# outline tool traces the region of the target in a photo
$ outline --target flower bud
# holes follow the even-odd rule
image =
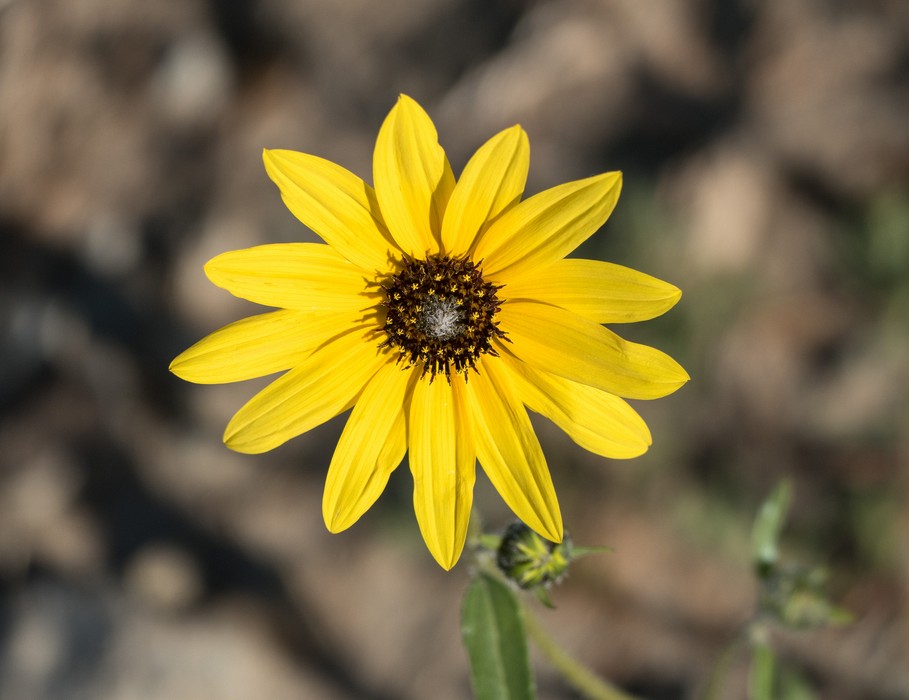
[[[516,522],[509,525],[502,537],[496,556],[497,565],[507,578],[523,589],[547,588],[562,579],[566,573],[571,559],[571,544],[567,533],[562,543],[558,544],[545,539],[521,522]]]

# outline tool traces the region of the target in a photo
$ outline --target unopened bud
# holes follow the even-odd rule
[[[521,522],[510,524],[503,535],[496,556],[497,565],[507,578],[523,589],[531,589],[546,588],[560,581],[566,573],[571,559],[571,544],[567,533],[562,543],[554,543],[542,537]]]

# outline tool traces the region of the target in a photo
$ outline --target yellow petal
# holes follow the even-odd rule
[[[316,314],[292,310],[280,310],[246,318],[228,325],[205,337],[175,358],[169,367],[171,371],[184,380],[202,384],[235,382],[263,376],[292,368],[298,364],[324,341],[353,327],[356,323],[359,312]]]
[[[432,121],[422,108],[411,98],[401,95],[380,129],[374,153],[374,183],[383,218],[391,234],[404,252],[413,257],[420,257],[440,251],[441,224],[446,206],[454,185],[454,177]]]
[[[334,452],[327,475],[322,507],[325,524],[331,532],[339,532],[349,527],[361,517],[382,493],[392,472],[403,458],[404,429],[403,412],[409,380],[414,371],[404,372],[390,358],[368,383],[350,415]]]
[[[425,377],[415,384],[409,414],[410,465],[414,481],[414,508],[420,529],[428,548],[438,563],[447,571],[452,568],[460,556],[465,542],[475,480],[475,466],[476,456],[471,437],[463,377],[457,375],[451,378],[451,384],[438,378],[434,382]]]
[[[224,440],[228,447],[239,452],[258,453],[270,450],[328,420],[350,407],[367,382],[386,361],[386,356],[377,351],[378,339],[374,326],[356,328],[324,344],[301,363],[261,391],[239,410],[225,429]]]
[[[529,144],[526,133],[517,125],[497,134],[479,149],[467,164],[453,191],[444,216],[442,231],[443,248],[447,253],[457,255],[468,251],[483,226],[520,198],[525,186],[529,164]]]
[[[596,454],[615,459],[631,458],[643,454],[652,442],[650,432],[642,418],[623,400],[607,392],[534,369],[504,353],[502,359],[511,371],[519,396],[528,408],[547,417],[562,429],[579,445]]]
[[[651,347],[626,341],[594,322],[554,306],[527,302],[510,302],[503,305],[498,314],[499,326],[511,341],[506,350],[536,369],[547,371],[570,380],[589,385],[626,398],[647,399],[659,398],[675,391],[689,379],[684,369],[668,355]]]
[[[377,470],[381,471],[386,469],[391,472],[400,464],[406,454],[407,448],[406,414],[403,405],[396,417],[394,424],[386,437],[384,445],[379,455],[377,463]]]
[[[287,243],[265,245],[223,253],[210,260],[205,266],[205,272],[211,281],[236,296],[262,305],[310,311],[335,311],[364,309],[375,304],[381,296],[379,287],[371,286],[361,269],[346,259],[328,245],[313,243]]]
[[[317,234],[345,258],[370,273],[387,269],[389,257],[399,257],[399,253],[382,221],[377,199],[372,188],[360,178],[335,163],[307,154],[286,150],[265,150],[263,155],[266,171],[279,189],[285,204],[295,217]]]
[[[541,449],[528,416],[516,392],[507,369],[499,359],[487,355],[483,359],[478,372],[471,374],[466,388],[472,415],[472,423],[478,458],[491,482],[508,505],[521,520],[542,536],[556,542],[561,541],[563,533],[561,516],[550,474]]]
[[[610,172],[582,180],[566,183],[544,191],[525,200],[503,213],[480,237],[472,257],[476,260],[483,260],[484,276],[506,282],[508,274],[513,277],[563,258],[603,225],[615,206],[621,189],[622,177],[620,172]]]
[[[659,316],[676,304],[681,296],[681,291],[673,285],[627,267],[601,261],[567,258],[541,269],[537,269],[517,279],[511,279],[499,293],[500,298],[515,300],[535,300],[562,307],[598,323],[618,323],[642,321]]]

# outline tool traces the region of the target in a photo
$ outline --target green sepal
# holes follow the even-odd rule
[[[478,539],[481,548],[494,552],[501,546],[502,538],[500,535],[486,534],[482,534]]]
[[[556,606],[553,604],[549,596],[547,588],[541,586],[533,589],[533,591],[536,597],[541,604],[550,609],[555,609]]]

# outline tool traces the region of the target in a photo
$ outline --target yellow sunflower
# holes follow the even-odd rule
[[[330,464],[323,499],[323,519],[332,533],[349,528],[376,500],[407,451],[414,484],[414,510],[427,547],[440,565],[449,570],[458,560],[465,540],[478,461],[508,506],[532,529],[554,542],[562,541],[562,521],[549,470],[525,407],[550,419],[583,448],[610,458],[630,458],[644,453],[652,441],[646,424],[623,399],[653,399],[673,392],[689,379],[684,369],[662,351],[623,340],[601,324],[640,321],[660,315],[678,302],[680,290],[650,276],[612,263],[564,257],[603,225],[618,200],[622,179],[617,171],[563,184],[522,200],[529,164],[529,140],[519,125],[504,130],[478,149],[456,181],[431,119],[415,101],[402,95],[381,126],[374,153],[373,187],[340,166],[312,155],[284,150],[265,150],[264,165],[290,211],[325,242],[264,245],[218,255],[204,266],[209,280],[240,298],[278,309],[232,323],[195,344],[171,362],[173,373],[197,384],[231,382],[285,372],[238,410],[223,434],[226,446],[243,453],[264,453],[352,408]]]

